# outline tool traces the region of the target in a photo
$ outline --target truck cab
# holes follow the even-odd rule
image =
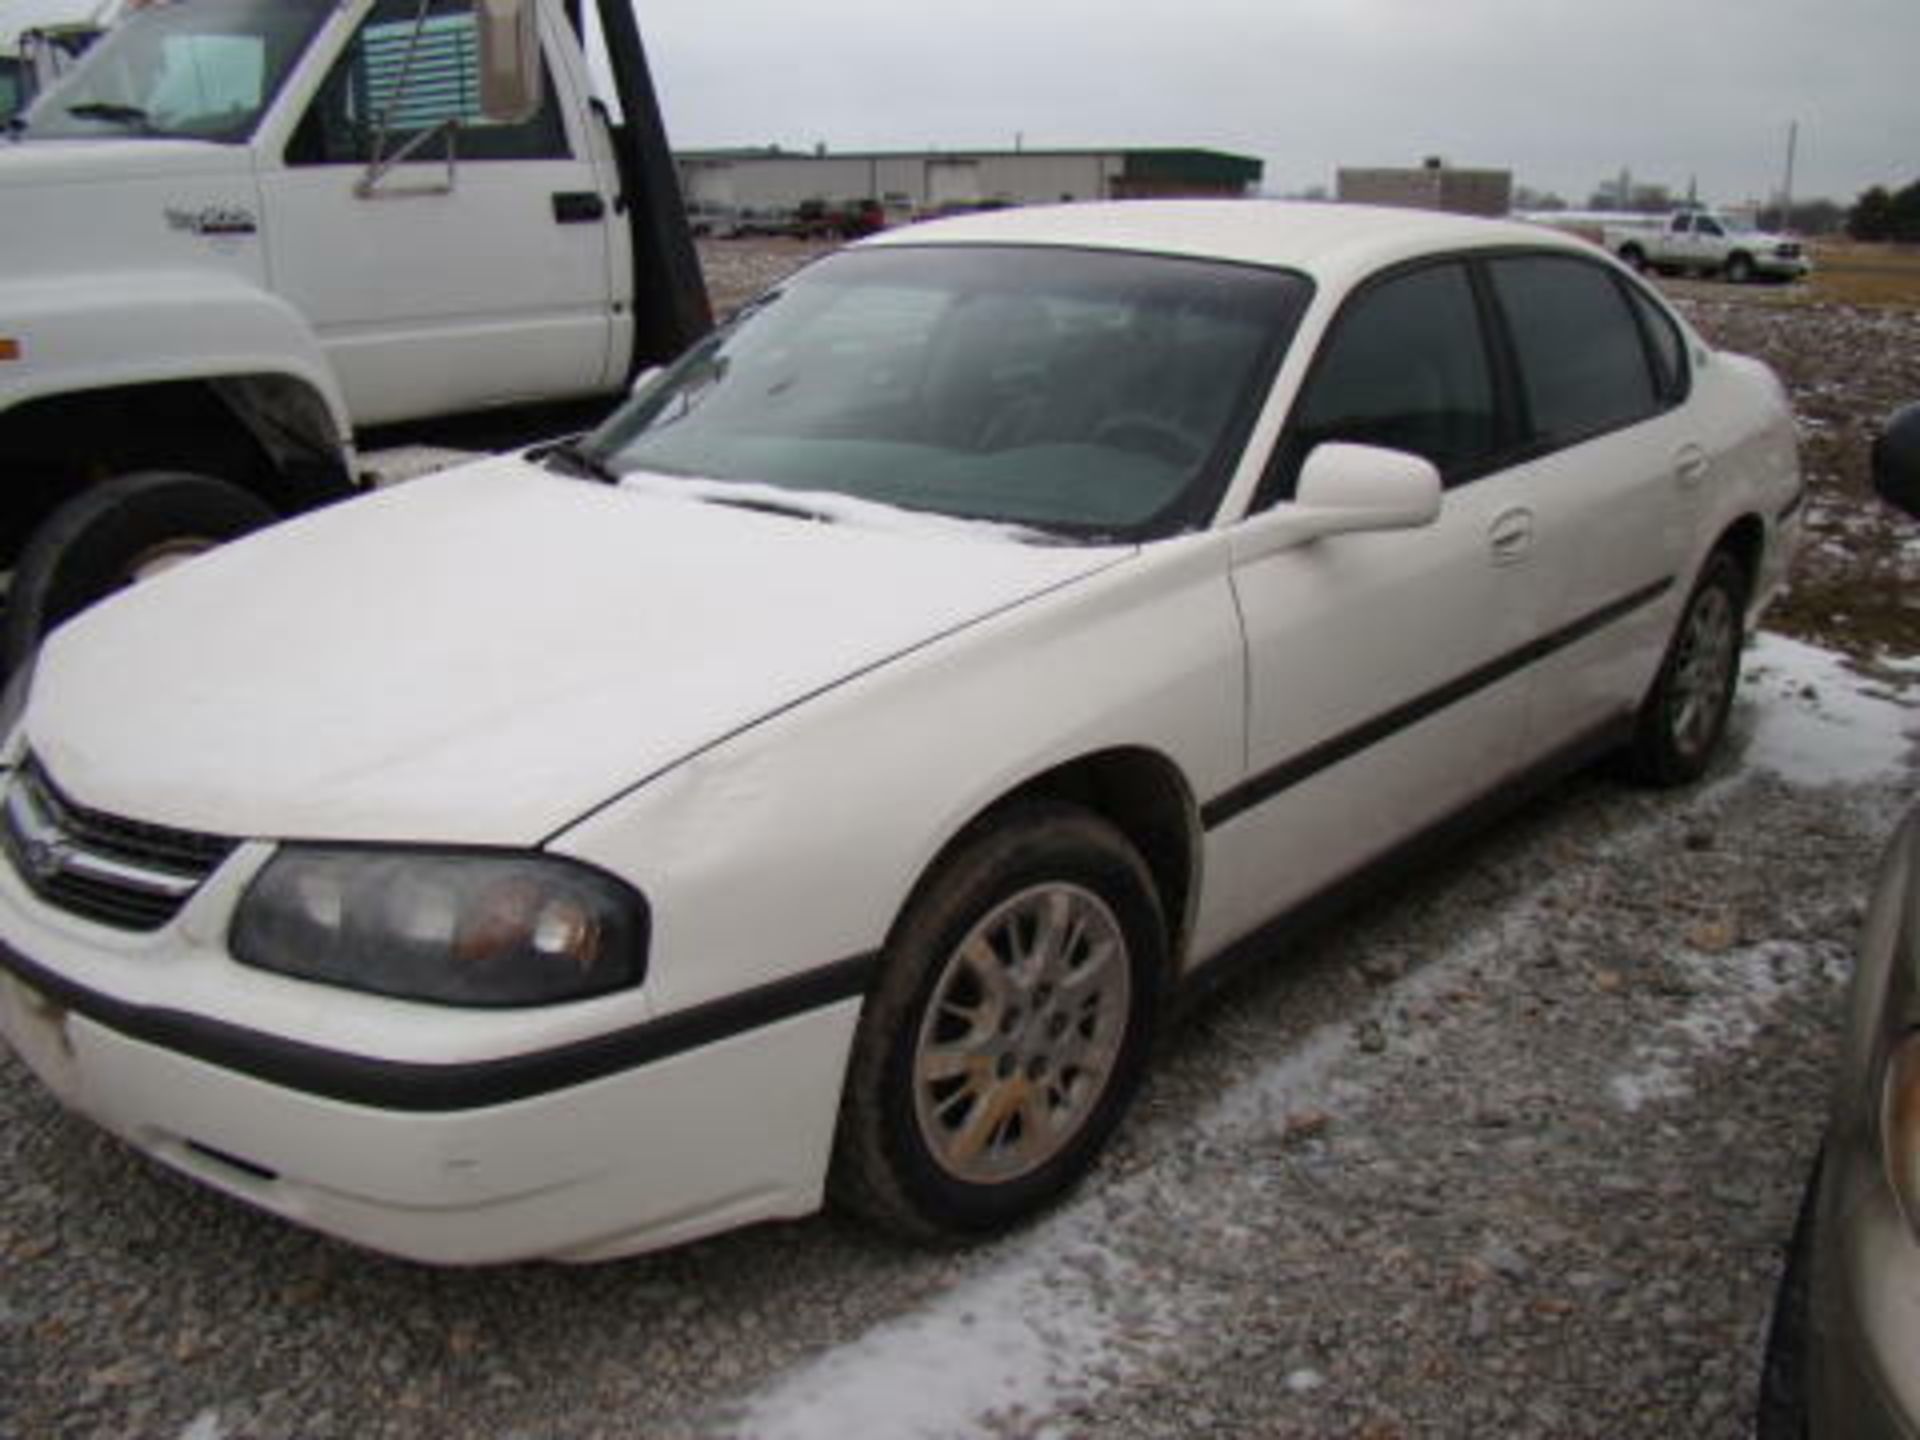
[[[132,12],[18,119],[0,153],[0,391],[0,569],[14,568],[0,662],[17,664],[39,633],[75,607],[72,583],[48,597],[31,545],[68,505],[126,489],[129,477],[174,477],[137,485],[141,552],[80,567],[117,572],[78,588],[97,591],[133,577],[142,552],[178,553],[355,490],[354,435],[362,427],[525,403],[619,394],[638,366],[671,356],[706,327],[707,313],[643,62],[626,104],[628,138],[646,154],[622,153],[606,104],[594,94],[576,23],[558,0],[181,0]]]

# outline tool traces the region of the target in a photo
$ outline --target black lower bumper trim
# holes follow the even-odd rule
[[[131,1038],[305,1094],[393,1111],[454,1112],[525,1100],[653,1063],[864,994],[878,963],[877,955],[856,956],[657,1019],[538,1052],[453,1064],[394,1061],[328,1049],[177,1010],[131,1004],[78,985],[0,944],[0,966],[58,1005]]]

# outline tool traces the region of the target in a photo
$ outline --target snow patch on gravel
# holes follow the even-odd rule
[[[1179,1341],[1180,1331],[1168,1300],[1099,1237],[1099,1205],[1085,1202],[1049,1220],[1016,1244],[1014,1255],[957,1287],[921,1311],[876,1329],[778,1381],[754,1402],[737,1432],[761,1440],[839,1440],[848,1435],[885,1435],[923,1439],[977,1434],[988,1415],[1035,1417],[1081,1401],[1132,1372],[1131,1356],[1163,1350]]]
[[[1763,631],[1745,655],[1746,695],[1754,704],[1751,735],[1744,759],[1751,765],[1772,771],[1795,784],[1814,785],[1867,782],[1900,775],[1913,745],[1917,718],[1912,704],[1850,670],[1839,654]]]
[[[1636,1048],[1628,1069],[1612,1077],[1608,1085],[1615,1101],[1627,1112],[1636,1112],[1652,1102],[1679,1100],[1692,1093],[1691,1075],[1702,1058],[1747,1047],[1782,1001],[1818,977],[1836,985],[1844,978],[1845,965],[1837,958],[1794,942],[1777,941],[1717,955],[1686,951],[1672,958],[1673,969],[1694,991],[1683,1012]]]

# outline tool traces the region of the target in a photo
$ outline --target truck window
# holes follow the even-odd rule
[[[0,120],[7,119],[20,108],[24,98],[20,63],[12,57],[0,55]]]
[[[1704,235],[1719,237],[1724,235],[1724,229],[1717,221],[1709,217],[1702,216],[1697,218],[1695,223],[1697,233]]]
[[[373,158],[376,137],[385,126],[383,153],[390,155],[414,135],[450,120],[456,123],[455,152],[460,160],[566,158],[570,152],[549,76],[541,111],[518,125],[489,122],[479,108],[478,29],[466,0],[433,0],[422,22],[418,0],[380,0],[336,64],[290,144],[287,157],[289,164],[365,164]],[[433,141],[413,157],[433,163],[445,152]]]
[[[38,97],[27,118],[32,138],[75,138],[175,136],[231,143],[246,141],[330,7],[322,0],[200,0],[193,4],[154,6],[137,11],[109,30],[61,81]]]

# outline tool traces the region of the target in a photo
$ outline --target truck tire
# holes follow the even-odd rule
[[[1727,281],[1733,284],[1745,284],[1752,280],[1754,275],[1754,265],[1751,257],[1744,253],[1736,252],[1727,259],[1724,268],[1724,274]]]
[[[1618,258],[1625,264],[1637,272],[1643,273],[1648,269],[1645,253],[1638,245],[1629,244],[1622,247],[1618,253]]]
[[[153,471],[128,474],[88,488],[58,508],[29,538],[16,564],[0,635],[0,679],[28,660],[48,632],[90,604],[196,554],[274,522],[276,515],[259,497],[228,482],[186,472]]]

